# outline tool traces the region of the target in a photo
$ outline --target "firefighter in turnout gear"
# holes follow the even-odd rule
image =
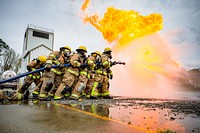
[[[69,97],[71,93],[72,92],[72,97],[73,97],[77,95],[76,91],[77,87],[75,85],[77,81],[79,77],[80,70],[84,67],[84,60],[86,57],[85,52],[86,54],[87,50],[85,46],[80,46],[77,50],[76,48],[77,53],[75,53],[71,56],[70,61],[71,66],[66,70],[65,69],[64,75],[62,81],[55,94],[54,99],[54,100],[58,100],[65,96],[68,97]],[[73,93],[72,90],[72,89],[75,86]]]
[[[102,86],[99,92],[99,95],[105,98],[112,98],[110,97],[109,86],[109,78],[112,79],[113,77],[113,76],[112,72],[110,68],[111,66],[111,61],[110,61],[112,58],[112,54],[111,56],[112,50],[108,47],[106,48],[105,48],[103,53],[102,56],[102,75],[103,77]]]
[[[75,99],[79,99],[79,98],[84,91],[86,87],[88,79],[88,72],[87,67],[85,63],[85,62],[87,59],[86,55],[87,51],[86,47],[82,46],[80,46],[77,50],[76,48],[77,53],[74,59],[76,60],[73,61],[74,65],[72,65],[78,67],[78,69],[77,69],[79,73],[79,75],[77,83],[75,83],[75,85],[72,91],[70,98]]]
[[[22,86],[18,89],[17,93],[15,93],[11,99],[14,100],[19,100],[23,99],[24,92],[27,90],[28,90],[29,86],[34,82],[36,86],[40,83],[40,81],[41,75],[39,71],[38,73],[30,74],[27,76],[26,77],[24,80],[24,82]],[[44,65],[46,61],[47,57],[46,59],[46,56],[42,55],[44,56],[40,56],[35,59],[32,60],[27,66],[27,70],[29,71],[33,71],[42,67],[44,67]]]
[[[102,84],[102,69],[100,65],[101,65],[101,53],[98,51],[94,51],[96,52],[92,52],[90,58],[89,56],[86,62],[88,66],[89,72],[88,72],[90,76],[87,86],[86,91],[85,91],[88,98],[94,98],[98,97],[98,90],[100,86],[101,88]]]
[[[71,52],[71,48],[69,46],[65,46],[60,48],[60,51],[55,51],[51,52],[47,58],[46,64],[45,67],[46,69],[44,73],[42,86],[41,87],[39,98],[41,99],[45,99],[49,96],[50,97],[54,96],[54,94],[56,90],[60,84],[62,80],[63,76],[63,72],[68,68],[64,67],[64,64],[67,64],[69,61],[70,56]],[[61,67],[55,68],[51,68],[52,65],[58,65]]]

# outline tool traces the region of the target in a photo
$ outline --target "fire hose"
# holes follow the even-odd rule
[[[38,69],[33,71],[24,73],[17,76],[13,77],[12,78],[0,81],[0,85],[1,84],[14,80],[28,75],[31,74],[39,72],[44,70],[47,69],[43,67],[43,68]],[[119,64],[125,65],[125,62],[121,62],[119,61],[117,62],[115,61],[110,64],[114,65]],[[55,65],[50,68],[55,68],[59,67],[59,65]],[[64,67],[70,66],[72,64],[64,64]],[[99,64],[97,63],[97,65],[101,65]]]
[[[0,81],[0,84],[4,83],[17,79],[28,75],[31,74],[39,72],[44,70],[47,68],[42,67],[44,68],[37,69],[33,71],[24,73],[16,76],[9,79],[4,80]],[[55,68],[59,67],[59,65],[55,65],[50,68]],[[70,66],[70,64],[64,64],[64,67]]]

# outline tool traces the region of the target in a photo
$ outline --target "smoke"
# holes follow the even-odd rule
[[[177,97],[173,94],[177,89],[176,83],[177,77],[180,71],[178,63],[173,60],[173,56],[177,51],[168,46],[165,41],[163,41],[159,34],[154,34],[136,39],[128,45],[124,46],[120,46],[118,43],[113,46],[113,52],[114,60],[118,60],[127,62],[125,66],[113,66],[112,69],[114,74],[114,78],[111,82],[111,86],[110,90],[112,95],[128,96],[132,97],[159,98],[172,98]]]

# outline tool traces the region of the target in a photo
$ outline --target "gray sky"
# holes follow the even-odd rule
[[[79,16],[80,12],[80,8],[84,1],[85,0],[0,0],[0,37],[11,47],[21,54],[22,50],[24,33],[28,24],[32,24],[52,29],[54,30],[55,38],[55,50],[59,49],[60,46],[66,45],[70,45],[74,50],[80,45],[85,45],[88,47],[88,51],[92,51],[97,49],[101,51],[108,44],[103,38],[100,32],[95,29],[95,28],[88,24],[83,24]],[[91,0],[92,4],[91,11],[99,11],[102,17],[108,6],[112,6],[119,9],[134,10],[139,11],[139,13],[143,15],[147,15],[153,13],[159,13],[163,15],[164,21],[164,28],[160,33],[164,35],[173,31],[174,31],[178,34],[173,35],[170,39],[177,48],[187,47],[185,54],[182,54],[180,60],[185,66],[190,67],[200,67],[200,25],[198,24],[200,19],[200,0],[131,0]]]

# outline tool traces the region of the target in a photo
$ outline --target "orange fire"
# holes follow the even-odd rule
[[[87,9],[90,2],[90,0],[85,0],[85,1],[81,8],[84,12],[86,8]]]
[[[88,22],[91,24],[103,34],[104,39],[105,39],[109,42],[113,41],[118,40],[120,44],[126,44],[126,43],[131,41],[136,38],[140,37],[153,33],[162,29],[163,27],[163,23],[162,25],[163,20],[162,16],[159,14],[154,13],[147,16],[143,16],[141,15],[137,12],[133,10],[128,10],[130,11],[116,9],[113,7],[109,7],[104,15],[105,16],[101,19],[100,20],[100,16],[96,14],[89,16],[86,14],[84,18],[84,22]],[[86,0],[86,2],[82,5],[85,7],[84,5],[88,5],[88,0]]]
[[[174,76],[178,70],[179,64],[172,60],[172,56],[173,52],[169,49],[167,45],[156,32],[161,30],[163,27],[163,19],[161,14],[154,13],[146,16],[144,16],[133,10],[120,10],[113,7],[109,7],[102,18],[97,14],[90,15],[84,11],[87,8],[84,8],[83,13],[84,14],[83,19],[85,23],[89,23],[102,33],[104,39],[113,44],[112,47],[113,53],[112,53],[115,60],[122,60],[126,61],[125,69],[119,69],[119,67],[114,67],[111,69],[115,72],[116,71],[121,72],[120,76],[116,74],[114,80],[111,81],[112,87],[116,89],[114,91],[111,87],[111,93],[122,95],[143,96],[147,97],[151,93],[151,96],[157,96],[152,94],[152,90],[160,96],[163,91],[163,96],[167,92],[162,90],[167,90],[168,92],[171,86],[167,78],[174,80]],[[117,91],[117,87],[119,88],[136,89],[134,90],[125,90],[125,89]],[[88,5],[89,1],[87,0],[83,5]],[[139,93],[137,93],[137,88],[141,90],[138,90]],[[162,89],[157,91],[156,88]],[[136,95],[140,93],[144,95]]]

